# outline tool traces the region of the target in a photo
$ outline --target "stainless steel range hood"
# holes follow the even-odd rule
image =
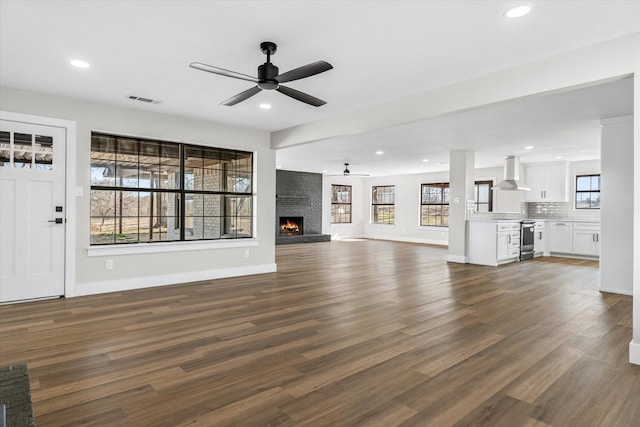
[[[521,191],[530,191],[531,189],[519,180],[520,164],[519,157],[511,155],[505,158],[504,175],[504,179],[491,188],[494,190]]]

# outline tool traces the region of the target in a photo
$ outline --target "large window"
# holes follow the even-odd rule
[[[92,245],[119,244],[170,241],[229,239],[252,237],[252,153],[184,144],[92,133],[91,156],[90,232]]]
[[[331,223],[352,223],[352,186],[348,185],[337,185],[333,184],[332,187],[331,212]]]
[[[493,181],[476,181],[474,188],[475,203],[476,207],[476,212],[493,212],[492,203],[492,197],[493,193],[491,189],[493,185]]]
[[[372,186],[372,218],[371,222],[374,224],[395,224],[395,186]]]
[[[600,174],[594,174],[592,175],[580,175],[576,176],[575,207],[577,209],[600,209]]]
[[[436,226],[447,227],[449,214],[449,183],[435,183],[433,184],[421,184],[421,212],[420,225],[425,226]]]

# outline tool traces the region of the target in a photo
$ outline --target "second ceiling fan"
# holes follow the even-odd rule
[[[271,63],[270,58],[277,51],[277,46],[274,42],[265,41],[260,44],[260,48],[263,54],[267,55],[267,61],[258,67],[258,78],[252,76],[197,62],[193,62],[189,66],[196,69],[220,75],[248,81],[256,83],[256,86],[240,93],[220,103],[226,106],[233,106],[253,96],[263,90],[275,90],[297,100],[316,107],[323,106],[327,102],[302,92],[282,85],[280,84],[312,76],[333,69],[332,65],[325,61],[317,61],[289,71],[279,75],[279,68]]]
[[[360,176],[364,177],[365,176],[369,176],[369,174],[353,173],[349,170],[349,163],[344,163],[345,168],[342,174],[325,175],[328,176],[347,176],[345,177],[354,176]]]

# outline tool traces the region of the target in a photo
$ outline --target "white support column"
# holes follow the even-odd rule
[[[633,224],[634,220],[633,211],[634,198],[631,190],[634,177],[633,158],[633,116],[607,118],[601,121],[601,247],[600,264],[601,278],[600,291],[632,295],[633,290]]]
[[[634,115],[633,124],[634,128],[633,145],[634,171],[633,169],[633,190],[628,192],[633,196],[633,230],[631,230],[633,241],[633,254],[632,258],[633,266],[632,274],[633,288],[633,329],[632,340],[629,346],[629,359],[630,363],[640,365],[640,80],[640,47],[636,45],[634,84]]]
[[[467,203],[473,200],[475,156],[473,151],[455,151],[450,153],[450,175],[449,182],[450,186],[449,201],[449,241],[447,261],[452,262],[463,263],[467,263],[467,232],[466,223],[468,212],[468,208]]]

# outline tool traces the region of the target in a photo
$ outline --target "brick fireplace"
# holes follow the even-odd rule
[[[330,240],[330,235],[322,234],[322,174],[292,171],[276,170],[276,244],[299,243],[306,243]]]

